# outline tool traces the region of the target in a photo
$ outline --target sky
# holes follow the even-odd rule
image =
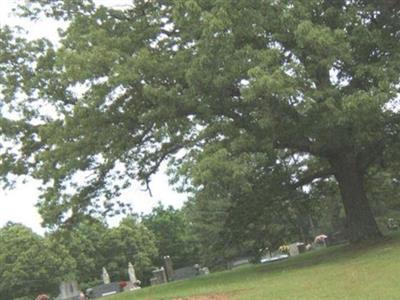
[[[35,206],[39,196],[38,188],[41,183],[32,179],[28,179],[24,184],[21,179],[13,190],[3,190],[0,186],[0,227],[4,226],[9,221],[21,223],[31,228],[39,234],[43,234],[45,230],[40,226],[41,218]],[[181,207],[188,195],[176,193],[168,183],[168,177],[161,171],[153,176],[151,184],[152,197],[138,184],[134,184],[133,188],[128,189],[121,197],[124,202],[131,203],[134,212],[141,213],[149,213],[154,206],[159,202],[165,205],[171,205],[177,208]],[[26,20],[22,21],[14,16],[11,11],[14,6],[18,3],[29,2],[26,0],[0,0],[0,26],[8,25],[12,26],[19,25],[29,29],[29,37],[34,38],[45,37],[53,41],[57,41],[57,23],[53,21],[47,20],[36,22],[31,22]],[[122,8],[132,3],[132,0],[95,0],[97,4]],[[117,225],[121,217],[107,219],[111,226]]]

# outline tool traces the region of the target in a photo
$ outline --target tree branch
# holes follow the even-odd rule
[[[325,178],[330,176],[334,174],[333,169],[329,168],[327,169],[323,169],[313,172],[307,172],[296,182],[290,185],[294,188],[297,188],[305,185],[310,183],[314,180],[320,178]]]
[[[298,151],[307,153],[314,154],[314,152],[312,148],[312,144],[305,139],[303,140],[290,140],[276,139],[273,143],[273,147],[277,149],[292,149]]]

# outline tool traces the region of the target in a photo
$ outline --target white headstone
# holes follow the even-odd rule
[[[200,269],[200,275],[208,275],[210,272],[208,267],[204,267]]]
[[[105,268],[104,266],[102,270],[102,275],[103,283],[105,284],[109,284],[110,282],[110,278],[108,273],[106,269]]]
[[[298,243],[292,243],[294,244],[290,244],[289,247],[289,254],[290,256],[294,256],[299,255]]]
[[[131,283],[135,284],[137,281],[137,280],[134,267],[133,266],[131,263],[132,262],[129,262],[128,267],[128,272],[129,278]]]

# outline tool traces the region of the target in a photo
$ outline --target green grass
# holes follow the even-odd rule
[[[212,300],[211,295],[225,295],[225,299],[274,299],[363,299],[400,299],[400,237],[396,236],[379,243],[360,246],[356,248],[348,246],[338,246],[310,252],[284,261],[261,265],[249,265],[230,271],[221,272],[212,274],[192,280],[180,281],[153,287],[146,288],[133,292],[126,292],[106,299],[113,300],[139,300],[176,299],[199,295],[209,295]]]

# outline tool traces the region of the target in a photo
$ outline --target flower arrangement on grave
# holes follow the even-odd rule
[[[127,281],[120,281],[119,283],[119,287],[122,289],[126,287],[128,285]]]
[[[281,245],[278,249],[281,253],[288,254],[289,254],[289,246],[287,245]]]

